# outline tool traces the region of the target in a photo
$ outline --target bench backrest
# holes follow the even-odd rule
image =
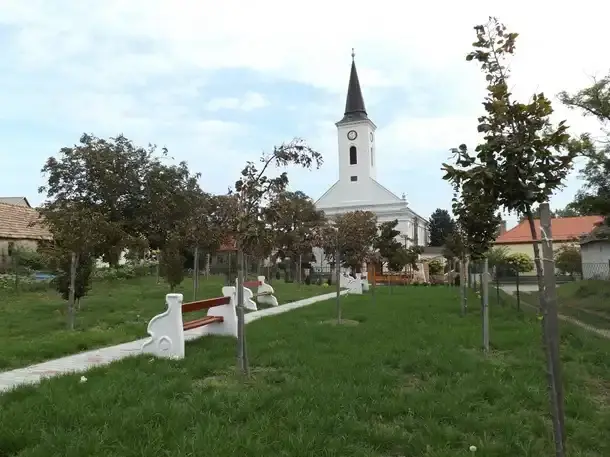
[[[231,300],[231,296],[224,296],[220,297],[202,300],[182,304],[182,314],[192,312],[207,309],[218,306],[230,304]]]
[[[259,287],[261,285],[261,281],[255,280],[253,281],[248,281],[244,282],[243,286],[247,288]]]

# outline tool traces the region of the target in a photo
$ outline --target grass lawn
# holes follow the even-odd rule
[[[472,456],[467,447],[477,445],[476,457],[536,457],[553,455],[538,321],[525,315],[517,319],[513,309],[491,308],[492,353],[486,357],[480,350],[480,319],[475,298],[470,300],[469,316],[460,319],[457,288],[394,288],[392,296],[380,286],[375,305],[367,295],[344,298],[344,316],[360,324],[339,326],[323,323],[334,317],[334,299],[253,323],[247,326],[250,359],[255,374],[248,383],[235,379],[235,339],[210,336],[188,344],[186,360],[174,361],[137,357],[89,371],[87,383],[79,383],[80,374],[46,380],[39,387],[25,386],[0,396],[0,454],[24,457],[139,456],[324,456],[383,457],[416,456],[437,457]],[[575,327],[562,330],[562,347],[567,405],[568,454],[575,457],[609,457],[610,443],[606,436],[610,426],[610,343]]]
[[[154,276],[133,279],[94,283],[89,295],[81,301],[81,309],[77,311],[75,331],[67,331],[66,302],[53,290],[15,294],[0,295],[0,372],[38,362],[105,346],[126,342],[147,336],[146,330],[148,322],[153,316],[165,310],[165,294],[169,292],[167,284],[157,284]],[[332,288],[313,285],[302,285],[274,280],[273,285],[280,304],[330,292]],[[207,280],[201,280],[198,299],[220,296],[223,283],[223,277],[211,277]],[[185,301],[190,301],[192,297],[192,280],[185,280],[177,292],[183,292]]]
[[[596,280],[585,280],[572,282],[560,285],[557,290],[558,308],[560,313],[574,318],[582,322],[595,327],[603,329],[610,329],[610,281]],[[537,306],[538,302],[538,292],[521,295],[526,302]]]

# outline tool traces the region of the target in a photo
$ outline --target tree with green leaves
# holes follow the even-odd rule
[[[546,202],[553,193],[560,188],[571,169],[574,157],[582,151],[582,141],[571,140],[565,120],[554,126],[549,119],[553,111],[551,103],[542,93],[534,94],[529,102],[518,102],[510,92],[508,59],[514,54],[518,34],[510,32],[496,18],[491,18],[487,23],[475,26],[476,40],[473,44],[474,50],[467,55],[467,60],[477,62],[484,74],[487,87],[487,93],[483,105],[486,112],[479,117],[478,131],[482,134],[482,141],[471,154],[466,148],[457,150],[457,165],[444,165],[445,179],[460,186],[469,185],[482,191],[493,201],[506,210],[526,215],[532,236],[542,315],[543,341],[548,364],[548,384],[552,407],[553,426],[557,456],[564,456],[565,433],[558,335],[557,308],[547,310],[537,229],[532,211],[533,204]]]
[[[400,231],[396,229],[399,220],[395,219],[395,220],[381,223],[378,228],[378,234],[373,243],[373,248],[378,251],[380,256],[387,264],[388,268],[392,271],[400,271],[404,266],[399,252],[404,249],[403,244],[396,239],[400,235]]]
[[[358,211],[349,212],[336,216],[332,222],[333,225],[326,227],[323,238],[323,248],[327,259],[336,262],[337,241],[339,248],[340,262],[343,267],[350,268],[353,273],[360,273],[363,265],[366,260],[375,241],[377,236],[377,218],[374,213],[367,211]]]
[[[105,215],[83,203],[63,200],[60,204],[56,202],[46,203],[39,208],[42,223],[47,227],[53,236],[53,243],[43,248],[45,256],[52,267],[57,273],[55,280],[56,287],[64,299],[68,300],[68,325],[70,329],[74,329],[76,306],[80,299],[88,292],[94,260],[94,254],[99,248],[99,244],[104,242],[110,222],[106,220]]]
[[[586,166],[580,171],[580,177],[585,183],[569,206],[581,215],[601,215],[605,217],[605,224],[610,226],[610,132],[606,132],[606,137],[596,142],[591,138],[583,152],[588,160]],[[565,91],[559,94],[561,101],[570,108],[579,110],[586,116],[592,116],[596,118],[605,126],[610,121],[610,74],[600,79],[593,79],[592,85],[570,95]]]
[[[506,266],[516,273],[525,273],[530,272],[534,270],[534,263],[532,258],[528,254],[520,252],[513,252],[515,253],[510,253],[506,256],[504,261]]]
[[[575,244],[563,244],[554,253],[556,268],[564,274],[572,276],[575,274],[582,275],[582,261],[580,247]]]
[[[69,147],[64,147],[59,152],[59,157],[49,157],[41,171],[48,176],[48,183],[38,191],[45,194],[47,199],[46,208],[51,209],[55,206],[60,208],[67,203],[75,203],[96,208],[96,211],[105,216],[104,232],[99,234],[100,239],[95,252],[113,266],[117,265],[129,237],[136,237],[143,226],[140,221],[142,213],[147,209],[145,188],[149,167],[153,164],[160,165],[155,146],[151,146],[147,149],[138,147],[122,135],[108,139],[102,139],[90,134],[82,134],[79,144]]]
[[[238,320],[238,367],[241,373],[248,376],[249,372],[245,333],[243,298],[243,257],[244,251],[249,252],[256,251],[260,245],[270,246],[273,239],[273,233],[268,229],[267,206],[286,190],[289,182],[287,172],[283,171],[279,175],[272,177],[268,175],[271,168],[284,168],[290,165],[294,165],[309,169],[313,167],[319,168],[323,162],[321,154],[308,146],[303,140],[296,138],[293,141],[276,146],[271,153],[262,153],[259,166],[249,160],[241,173],[241,177],[235,182],[236,213],[234,234],[238,252],[238,306],[237,310]]]
[[[455,230],[455,222],[447,210],[437,208],[430,217],[429,222],[429,246],[443,246],[446,238]]]
[[[273,243],[277,251],[276,258],[283,260],[290,257],[292,265],[296,265],[296,260],[301,259],[301,263],[307,263],[313,260],[313,248],[321,244],[323,227],[326,221],[324,213],[316,208],[313,200],[302,192],[298,191],[294,192],[287,191],[277,195],[269,204],[266,213],[267,220],[274,238]]]

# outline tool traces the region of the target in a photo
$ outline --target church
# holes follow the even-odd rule
[[[405,195],[399,197],[377,181],[377,169],[378,157],[376,145],[376,126],[367,114],[355,62],[353,49],[352,60],[344,115],[342,119],[336,123],[338,139],[339,178],[314,204],[329,217],[357,210],[373,212],[378,218],[379,223],[398,219],[397,229],[401,232],[400,241],[408,246],[417,245],[426,246],[428,242],[428,221],[409,208]]]

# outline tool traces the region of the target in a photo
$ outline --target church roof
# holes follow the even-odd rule
[[[360,85],[355,63],[353,49],[352,52],[352,62],[349,82],[344,116],[340,123],[364,120],[368,120],[368,118]]]

